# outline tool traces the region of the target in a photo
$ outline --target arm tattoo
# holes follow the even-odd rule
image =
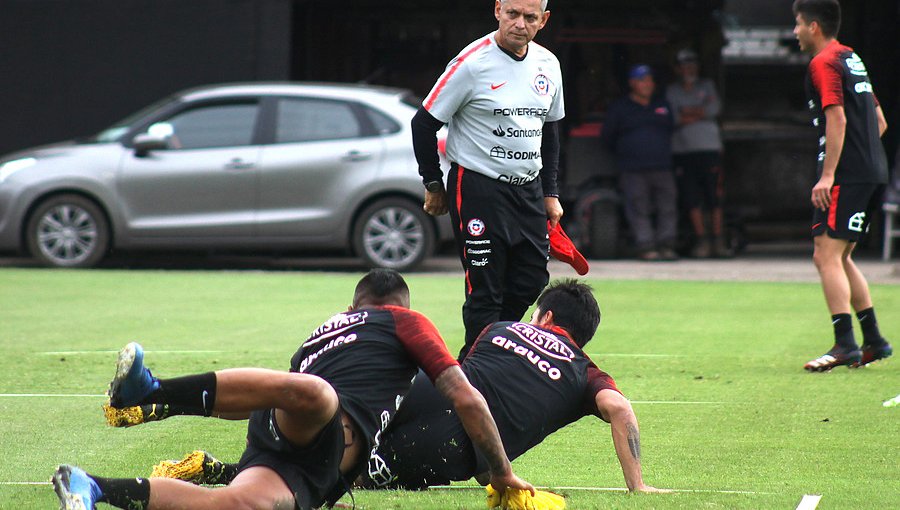
[[[640,461],[641,456],[640,435],[636,425],[630,423],[626,425],[628,446],[634,459]]]

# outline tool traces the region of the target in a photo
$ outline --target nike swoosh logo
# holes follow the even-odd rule
[[[500,88],[506,84],[507,83],[506,81],[499,84],[491,84],[491,90],[496,90]]]
[[[203,390],[202,395],[202,400],[204,411],[205,411],[209,410],[207,404],[208,391],[207,390]]]

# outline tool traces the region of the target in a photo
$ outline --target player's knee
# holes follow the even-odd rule
[[[281,390],[284,404],[280,407],[290,410],[311,413],[320,411],[330,415],[334,413],[338,401],[336,392],[328,382],[316,376],[305,374],[291,374],[291,377],[286,378]]]
[[[843,265],[843,260],[841,256],[833,253],[827,249],[817,246],[813,253],[813,263],[820,272],[836,265]]]

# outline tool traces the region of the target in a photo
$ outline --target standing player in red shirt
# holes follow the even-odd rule
[[[841,365],[856,367],[890,356],[893,348],[880,334],[867,281],[851,257],[857,241],[868,228],[873,199],[887,180],[887,161],[880,139],[888,125],[876,98],[864,64],[854,50],[836,41],[841,19],[840,5],[837,0],[796,0],[793,5],[796,24],[794,31],[802,50],[813,55],[808,71],[806,85],[810,108],[814,116],[813,124],[819,129],[818,181],[812,189],[814,252],[813,258],[819,274],[834,328],[835,344],[829,352],[805,364],[804,369],[811,371],[826,371]],[[862,350],[857,344],[853,335],[851,310],[855,311],[864,335]]]
[[[409,309],[409,289],[400,275],[392,270],[372,270],[358,284],[349,311],[335,315],[315,330],[292,358],[290,372],[253,368],[232,369],[174,378],[156,379],[143,364],[143,349],[134,342],[121,351],[110,391],[110,407],[153,406],[153,420],[146,413],[136,424],[176,415],[214,416],[227,419],[249,419],[246,448],[237,468],[237,475],[227,487],[216,489],[199,487],[180,480],[157,478],[101,478],[73,466],[59,466],[52,480],[63,510],[90,510],[98,500],[120,508],[147,510],[184,509],[318,508],[326,503],[333,504],[367,464],[369,451],[378,448],[380,438],[409,388],[418,368],[425,371],[443,395],[450,399],[478,450],[488,458],[493,485],[533,491],[533,487],[516,477],[504,452],[497,427],[481,394],[470,384],[432,323],[424,316]]]

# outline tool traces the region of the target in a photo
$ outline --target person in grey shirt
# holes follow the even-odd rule
[[[723,236],[723,214],[724,176],[722,166],[722,143],[717,118],[722,108],[715,86],[711,80],[700,78],[698,56],[691,49],[684,49],[678,52],[676,69],[680,80],[667,86],[666,97],[672,108],[675,122],[675,129],[672,136],[672,149],[676,175],[680,177],[680,194],[683,205],[688,211],[689,219],[696,241],[691,252],[692,256],[699,258],[716,257],[728,257],[732,255]],[[709,230],[706,223],[705,212],[709,213]]]

